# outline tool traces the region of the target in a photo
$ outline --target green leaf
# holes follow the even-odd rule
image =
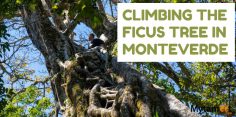
[[[84,4],[82,7],[82,11],[85,9],[86,5]]]
[[[23,1],[24,0],[16,0],[16,4],[21,4]]]
[[[30,5],[29,3],[29,8],[31,11],[35,11],[37,4],[33,3],[31,3]]]
[[[57,5],[53,5],[52,8],[54,10],[58,9],[58,6]]]

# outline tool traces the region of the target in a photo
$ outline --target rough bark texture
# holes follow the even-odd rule
[[[57,106],[55,109],[56,117],[59,110],[63,113],[63,116],[70,117],[128,117],[154,117],[155,115],[159,115],[159,117],[197,117],[198,115],[192,112],[182,103],[172,95],[167,94],[147,80],[145,76],[138,72],[129,65],[125,63],[118,63],[116,59],[111,57],[104,49],[98,48],[88,50],[84,50],[73,43],[69,34],[63,32],[59,25],[67,25],[61,22],[53,23],[49,20],[47,10],[44,9],[46,4],[39,3],[37,10],[33,12],[23,7],[21,8],[21,12],[24,23],[28,33],[31,38],[32,42],[38,50],[42,53],[45,58],[47,68],[52,78],[51,81],[51,85]],[[97,33],[101,33],[103,31],[107,38],[111,40],[116,38],[116,29],[114,25],[107,20],[105,20],[104,25],[99,28],[93,30]],[[90,25],[89,21],[85,20],[84,23]],[[107,30],[106,26],[110,27]],[[42,0],[42,3],[46,2]]]

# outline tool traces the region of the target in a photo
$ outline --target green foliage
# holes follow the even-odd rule
[[[154,117],[159,117],[158,112],[155,112],[154,115]]]
[[[29,112],[32,117],[43,115],[46,114],[42,111],[48,109],[51,105],[51,103],[49,99],[50,98],[46,98],[44,97],[38,101],[36,106],[34,107],[29,108]]]
[[[181,89],[182,91],[177,96],[178,98],[183,100],[186,102],[190,102],[195,105],[197,105],[200,107],[207,107],[210,105],[213,107],[218,107],[221,105],[225,103],[227,104],[229,100],[231,100],[233,94],[229,94],[229,90],[231,90],[231,92],[235,91],[235,87],[229,87],[231,86],[235,86],[236,82],[233,77],[233,75],[235,71],[235,67],[230,63],[195,63],[191,64],[190,69],[193,75],[191,78],[191,84],[187,86],[187,90],[183,83]],[[234,102],[230,104],[231,107],[235,107]],[[231,95],[231,97],[228,96]],[[236,110],[231,110],[234,111]]]
[[[171,83],[170,82],[168,79],[157,79],[155,82],[153,79],[153,83],[164,88],[166,92],[173,94],[175,94],[175,89],[173,84]]]
[[[15,13],[16,13],[17,9],[16,1],[14,0],[1,0],[0,9],[0,21],[3,21],[3,19],[10,19],[10,18],[14,17]]]
[[[7,38],[10,36],[7,32],[7,28],[2,21],[1,23],[0,21],[0,59],[2,56],[2,54],[6,52],[7,49],[9,51],[10,50],[9,45],[8,41],[7,43]]]
[[[112,50],[112,54],[113,56],[117,56],[118,55],[118,51],[117,50],[118,45],[119,44],[115,43]]]
[[[96,6],[96,0],[76,0],[72,2],[69,1],[70,7],[68,8],[68,6],[67,5],[63,5],[59,6],[58,5],[59,0],[54,0],[52,6],[53,12],[57,13],[59,15],[63,16],[63,10],[65,9],[69,9],[69,14],[70,19],[74,19],[74,18],[77,14],[77,18],[75,20],[79,22],[85,19],[89,19],[93,20],[89,23],[92,23],[92,28],[96,28],[98,26],[102,24],[102,15],[104,15],[100,12],[98,12],[98,8]]]
[[[232,0],[209,0],[209,2],[214,3],[222,3],[220,2],[227,3],[232,3],[234,1]]]
[[[37,2],[39,1],[36,0],[1,0],[0,9],[0,21],[3,21],[3,19],[10,19],[14,17],[15,17],[16,14],[19,7],[22,7],[23,5],[27,7],[28,8],[33,11],[34,10],[35,10],[37,6]]]
[[[2,79],[2,76],[0,76],[0,113],[1,113],[3,109],[6,105],[7,104],[6,95],[6,90],[8,90],[4,87],[4,83]]]
[[[36,10],[37,4],[38,1],[36,0],[16,0],[15,3],[16,3],[16,7],[21,7],[22,5],[26,6],[29,10],[33,11]]]
[[[140,72],[144,74],[151,82],[159,86],[164,88],[166,92],[174,94],[175,93],[175,89],[173,84],[171,83],[169,79],[160,75],[160,73],[157,68],[148,63],[136,63],[135,66],[136,64],[136,69]]]
[[[132,3],[190,3],[188,2],[192,3],[195,3],[195,0],[131,0]]]
[[[139,71],[148,77],[150,81],[159,86],[164,88],[166,92],[173,94],[179,99],[187,104],[194,105],[204,109],[204,107],[218,107],[223,104],[228,104],[230,99],[231,112],[236,112],[235,96],[236,98],[235,92],[236,82],[234,77],[235,73],[235,65],[231,63],[184,63],[185,66],[191,74],[190,79],[186,78],[185,74],[176,66],[172,64],[174,71],[178,76],[180,80],[179,87],[172,82],[173,80],[167,77],[159,72],[158,68],[152,66],[152,64],[146,63],[137,63],[133,66]],[[214,112],[216,114],[220,114],[215,112]]]
[[[10,50],[9,47],[9,43],[7,41],[7,37],[9,37],[9,34],[7,34],[7,28],[2,21],[1,23],[0,21],[0,58],[2,58],[2,53],[3,55],[6,51],[7,50],[9,51]],[[4,82],[2,78],[2,73],[0,76],[0,113],[6,105],[7,104],[6,97],[6,90],[7,90],[4,86]]]
[[[51,103],[49,98],[43,97],[40,91],[37,87],[33,86],[31,86],[27,88],[26,89],[24,92],[11,96],[14,96],[12,100],[8,100],[8,104],[6,106],[0,114],[0,116],[7,117],[24,117],[28,116],[33,117],[45,115],[45,111],[50,108],[52,104]]]

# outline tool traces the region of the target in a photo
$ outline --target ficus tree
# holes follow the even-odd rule
[[[13,74],[9,73],[6,65],[0,65],[1,69],[7,74],[16,80],[22,79],[33,82],[28,88],[24,88],[21,92],[11,92],[8,105],[5,107],[2,116],[10,115],[15,116],[17,111],[20,117],[29,114],[36,116],[45,115],[44,111],[48,108],[53,107],[54,109],[52,113],[57,117],[60,113],[64,116],[81,117],[85,116],[94,117],[100,116],[105,117],[122,117],[126,116],[131,117],[135,116],[140,117],[150,117],[154,116],[167,117],[195,117],[200,116],[196,113],[191,111],[186,105],[197,105],[201,107],[211,104],[219,106],[223,103],[228,103],[225,99],[228,95],[228,86],[235,87],[235,80],[234,75],[235,67],[233,63],[135,63],[131,64],[125,63],[119,63],[116,58],[117,28],[115,10],[117,3],[124,2],[196,2],[191,0],[175,0],[177,1],[163,0],[159,1],[153,0],[139,0],[125,1],[113,0],[109,1],[95,0],[3,0],[0,5],[0,20],[5,28],[7,20],[11,22],[17,21],[21,23],[16,25],[22,27],[26,30],[27,34],[22,40],[29,39],[32,44],[43,56],[49,76],[43,79],[31,79],[29,75],[30,71],[23,72],[15,71],[24,67],[24,61],[17,65],[16,69],[12,70]],[[75,34],[74,29],[80,24],[84,24],[91,29],[98,36],[102,35],[106,38],[105,45],[105,49],[101,50],[97,49],[87,49],[79,45],[75,41],[74,36]],[[51,105],[49,99],[37,92],[36,84],[44,84],[49,83],[52,91],[55,103]],[[23,106],[16,108],[15,104],[28,105],[32,104],[34,108],[28,108],[28,112],[22,113]],[[9,43],[3,46],[3,52],[9,49]],[[107,6],[111,9],[108,15]],[[15,109],[14,114],[10,111]],[[3,34],[5,38],[9,35]],[[20,47],[30,46],[26,44],[23,46]],[[23,67],[19,68],[20,64]]]

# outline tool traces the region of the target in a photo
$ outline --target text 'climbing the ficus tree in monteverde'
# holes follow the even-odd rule
[[[228,4],[219,4],[215,3],[209,4],[185,4],[187,3],[179,4],[147,4],[118,4],[118,61],[123,62],[156,62],[160,61],[173,62],[219,62],[234,61],[235,35],[234,31],[235,25],[235,15],[234,10],[235,5],[230,3]]]

